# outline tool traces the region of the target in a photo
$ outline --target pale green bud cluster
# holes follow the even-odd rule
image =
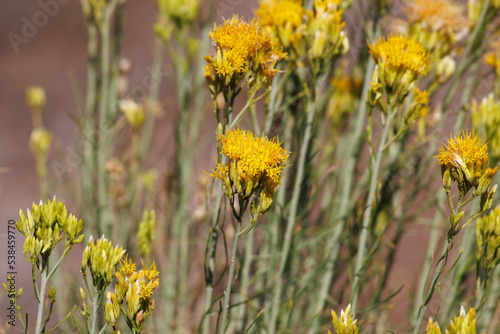
[[[145,118],[145,112],[143,106],[130,99],[120,101],[119,106],[120,110],[124,113],[126,120],[131,127],[135,130],[140,129],[144,122]]]
[[[471,112],[472,124],[476,131],[483,130],[486,136],[486,140],[488,141],[488,147],[491,159],[495,162],[500,160],[500,131],[498,131],[500,124],[500,102],[495,100],[493,94],[491,94],[487,97],[482,99],[480,103],[473,101],[471,105]]]
[[[475,309],[471,308],[467,314],[466,314],[463,306],[461,306],[459,317],[455,317],[450,322],[446,328],[445,334],[476,334],[476,324]],[[430,318],[427,327],[426,334],[441,334],[442,332],[437,322],[434,322],[432,318]]]
[[[114,326],[120,315],[120,306],[118,302],[117,298],[115,294],[111,292],[107,292],[107,300],[105,304],[104,305],[104,313],[105,319],[109,326]]]
[[[81,271],[86,277],[86,269],[88,268],[92,276],[93,284],[98,291],[102,291],[111,283],[115,270],[116,266],[122,258],[125,252],[123,248],[119,246],[113,247],[113,244],[103,236],[95,244],[92,236],[91,236],[88,243],[83,252],[82,259]]]
[[[313,60],[318,60],[328,62],[336,57],[347,54],[349,47],[349,41],[344,31],[345,24],[342,20],[343,9],[331,2],[316,0],[314,3],[314,15],[308,12],[310,19],[307,25],[306,39],[309,45],[309,57]]]
[[[155,228],[156,214],[154,210],[144,211],[143,218],[139,225],[138,234],[139,247],[141,256],[149,257],[154,239],[154,232]]]
[[[63,203],[57,202],[55,196],[52,201],[48,200],[45,204],[42,201],[38,206],[33,203],[31,211],[27,210],[25,215],[21,209],[19,222],[16,222],[16,227],[26,238],[23,249],[23,253],[29,260],[33,264],[39,263],[41,255],[42,266],[44,266],[49,256],[56,245],[65,236],[65,245],[66,249],[70,249],[74,244],[80,243],[83,239],[83,234],[80,234],[83,225],[82,220],[78,220],[73,214],[68,215],[67,210]]]
[[[39,155],[44,156],[46,155],[50,148],[52,138],[52,134],[43,128],[37,128],[32,131],[30,138],[30,148],[33,154],[37,156]]]
[[[45,105],[46,101],[46,96],[45,92],[43,88],[38,86],[31,86],[26,89],[26,104],[33,110],[39,110]]]
[[[160,16],[159,22],[154,25],[154,29],[158,37],[164,41],[168,41],[174,28],[181,29],[192,24],[197,19],[199,8],[199,0],[158,0],[157,3]]]
[[[477,243],[476,258],[478,262],[482,262],[485,268],[486,272],[490,272],[500,261],[500,206],[497,206],[488,214],[477,220],[476,227],[476,239]]]

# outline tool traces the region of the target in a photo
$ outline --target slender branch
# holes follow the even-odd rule
[[[359,248],[356,260],[354,274],[353,289],[351,297],[352,312],[355,316],[357,307],[358,299],[360,288],[360,281],[363,270],[363,267],[365,259],[369,234],[369,225],[372,217],[372,211],[375,204],[375,198],[377,187],[379,171],[381,165],[384,148],[388,133],[392,126],[391,123],[397,112],[397,108],[391,103],[389,103],[386,111],[387,115],[377,152],[375,158],[372,163],[368,196],[366,207],[363,217],[362,228],[359,243]]]

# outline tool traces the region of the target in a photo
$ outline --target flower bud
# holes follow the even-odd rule
[[[44,89],[38,86],[31,86],[26,89],[26,103],[31,109],[35,110],[39,110],[45,105],[46,101],[46,95]]]

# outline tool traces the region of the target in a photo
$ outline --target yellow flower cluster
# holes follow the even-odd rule
[[[332,320],[334,328],[334,334],[358,334],[358,330],[356,324],[357,320],[354,320],[353,316],[350,311],[351,311],[351,305],[349,304],[344,313],[343,309],[338,317],[334,311],[331,312]],[[332,334],[331,331],[328,331],[329,334]]]
[[[225,20],[224,24],[220,26],[216,26],[209,36],[216,48],[216,57],[205,56],[207,63],[205,77],[211,86],[212,91],[216,92],[220,91],[219,86],[229,87],[233,89],[237,86],[246,74],[252,77],[249,81],[254,84],[260,85],[267,84],[270,78],[272,78],[278,70],[275,67],[276,62],[286,56],[276,46],[270,35],[262,30],[256,21],[245,22],[237,16],[233,16],[230,20]]]
[[[500,133],[499,129],[500,125],[500,103],[494,99],[493,94],[491,94],[486,98],[484,98],[478,105],[477,101],[473,101],[471,105],[471,112],[472,124],[475,129],[484,131],[492,161],[496,163],[500,160]]]
[[[449,53],[453,46],[460,40],[468,34],[470,24],[467,19],[463,14],[463,8],[457,4],[447,0],[416,0],[414,1],[407,1],[404,11],[408,21],[408,33],[416,38],[423,46],[427,50],[433,52],[433,59],[440,59]]]
[[[439,154],[436,157],[441,165],[441,169],[443,178],[443,187],[450,189],[451,185],[456,181],[462,197],[473,187],[475,188],[475,195],[485,195],[484,202],[482,206],[484,210],[488,209],[492,204],[490,201],[494,195],[496,188],[492,190],[490,194],[487,193],[488,187],[494,174],[497,172],[498,168],[493,169],[487,168],[489,160],[487,150],[487,145],[483,144],[476,134],[469,132],[463,132],[462,135],[448,140],[446,148],[442,147]]]
[[[255,16],[257,17],[262,28],[266,30],[278,39],[283,47],[288,50],[291,45],[296,45],[302,36],[297,30],[303,24],[304,9],[302,5],[302,1],[290,0],[265,0],[260,2],[259,7],[255,12]]]
[[[282,148],[279,141],[275,139],[269,140],[265,137],[257,137],[251,132],[237,129],[227,131],[221,138],[222,148],[222,153],[230,159],[227,165],[218,164],[216,170],[210,175],[223,181],[224,190],[230,201],[236,193],[239,195],[240,201],[249,199],[254,192],[259,189],[259,206],[256,208],[252,206],[252,212],[253,222],[271,207],[275,189],[280,183],[281,173],[286,164],[289,154],[289,152]]]
[[[455,168],[463,172],[466,177],[470,181],[474,178],[479,176],[486,167],[488,163],[487,145],[481,143],[481,140],[471,132],[465,132],[460,136],[449,139],[446,148],[442,147],[439,154],[436,156],[440,164],[446,168]]]
[[[117,281],[115,288],[115,293],[109,294],[108,297],[110,312],[109,317],[106,317],[108,324],[112,325],[113,321],[116,322],[116,318],[111,315],[115,314],[111,310],[116,309],[116,305],[126,304],[124,315],[127,319],[127,323],[134,332],[140,332],[145,321],[150,315],[155,307],[155,302],[152,296],[155,289],[159,284],[159,279],[155,277],[160,276],[154,262],[148,270],[144,265],[140,271],[136,272],[136,266],[127,256],[121,263],[119,271],[115,274]]]
[[[378,82],[390,93],[400,90],[407,94],[412,87],[416,79],[421,75],[425,75],[430,65],[428,52],[414,39],[399,35],[391,35],[386,39],[380,38],[373,44],[369,44],[370,53],[378,66]]]
[[[349,48],[348,40],[343,30],[345,24],[342,20],[343,9],[349,5],[349,1],[333,0],[315,0],[313,10],[305,10],[301,1],[291,0],[262,0],[255,14],[262,26],[273,35],[288,52],[292,58],[296,58],[308,55],[310,59],[319,62],[327,62],[339,55],[345,54]]]
[[[476,256],[477,260],[482,262],[486,272],[490,272],[500,261],[500,206],[498,206],[491,210],[489,214],[478,219],[476,225],[476,235],[477,247]]]
[[[341,8],[342,0],[314,0],[314,14],[309,10],[307,14],[309,18],[307,25],[307,39],[310,46],[309,55],[311,59],[315,59],[322,60],[323,58],[327,61],[337,56],[346,54],[349,49],[349,43],[344,31],[345,24],[342,20],[343,9]]]

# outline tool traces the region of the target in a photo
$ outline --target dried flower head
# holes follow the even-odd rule
[[[349,304],[345,311],[342,309],[339,317],[332,309],[331,315],[334,328],[334,334],[358,334],[357,324],[356,326],[357,319],[356,321],[351,313],[351,305]],[[327,333],[331,334],[331,330]]]
[[[286,56],[276,46],[270,34],[263,31],[255,20],[250,22],[245,22],[237,16],[233,16],[233,18],[224,21],[224,24],[220,26],[215,26],[213,31],[209,35],[216,50],[216,56],[213,58],[207,55],[205,58],[208,64],[206,68],[206,78],[211,86],[212,91],[219,92],[221,87],[218,86],[229,87],[234,89],[247,74],[251,77],[249,81],[251,85],[261,86],[267,84],[277,71],[275,67],[276,62]]]
[[[414,1],[406,1],[406,6],[404,11],[408,20],[408,28],[409,34],[415,37],[424,47],[424,48],[433,52],[433,58],[441,58],[449,53],[454,44],[467,35],[470,25],[467,19],[463,14],[464,10],[461,6],[453,2],[446,0],[416,0]]]
[[[386,39],[380,38],[373,44],[369,44],[370,53],[378,66],[378,80],[383,87],[390,93],[400,90],[405,96],[412,87],[415,81],[420,75],[425,75],[430,65],[429,54],[416,39],[410,38],[400,35],[391,35]]]

